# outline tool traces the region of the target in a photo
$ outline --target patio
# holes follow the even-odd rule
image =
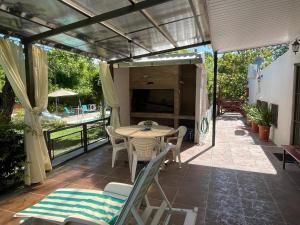
[[[287,164],[287,169],[283,172],[281,163],[272,153],[281,151],[281,149],[270,142],[261,142],[256,135],[249,133],[242,120],[238,114],[226,114],[217,120],[216,147],[210,147],[210,140],[206,140],[207,145],[197,146],[185,144],[182,156],[184,164],[180,170],[175,162],[167,165],[166,170],[161,172],[159,178],[165,192],[174,206],[191,208],[197,206],[199,211],[197,224],[215,225],[220,224],[235,225],[239,224],[256,225],[268,225],[272,224],[281,225],[294,225],[299,224],[300,218],[299,212],[300,192],[300,170],[295,164]],[[130,176],[128,165],[124,162],[126,155],[121,156],[115,168],[111,168],[111,147],[107,145],[100,149],[73,160],[61,167],[53,170],[44,184],[33,186],[25,191],[20,191],[10,196],[3,196],[0,206],[0,224],[11,225],[19,223],[18,219],[12,217],[14,213],[19,211],[35,203],[54,190],[63,187],[102,189],[109,182],[113,181],[130,183]],[[150,189],[148,193],[151,203],[159,203],[160,199],[154,189]],[[182,224],[181,218],[175,218],[172,224]]]

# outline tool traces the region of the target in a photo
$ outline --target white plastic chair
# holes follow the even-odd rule
[[[157,139],[153,138],[134,138],[130,140],[130,151],[132,154],[132,164],[131,173],[132,173],[131,177],[131,181],[134,182],[135,178],[137,163],[139,161],[150,161],[154,158],[156,157],[158,150],[158,143]]]
[[[140,121],[138,124],[138,125],[143,126],[146,121]],[[157,122],[153,121],[152,120],[152,125],[158,126],[159,124]]]
[[[187,128],[185,126],[181,126],[176,130],[175,130],[173,134],[177,134],[177,136],[175,137],[171,137],[167,138],[167,143],[170,144],[171,148],[171,149],[173,152],[173,160],[177,161],[176,160],[176,157],[178,157],[179,166],[181,169],[181,160],[180,151],[183,139],[187,131]],[[176,140],[176,144],[171,143],[172,140]]]
[[[130,152],[128,148],[128,143],[126,138],[116,133],[114,127],[110,126],[108,126],[105,128],[108,135],[109,135],[110,141],[112,145],[113,150],[112,157],[112,166],[113,168],[117,157],[117,153],[120,151],[125,149],[128,153],[129,167],[131,170],[131,159],[132,157]]]

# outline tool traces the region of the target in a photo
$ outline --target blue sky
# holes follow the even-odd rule
[[[192,48],[188,49],[194,51],[194,49],[198,49],[197,50],[198,53],[203,52],[208,52],[213,53],[211,46],[212,45],[204,45],[206,46],[202,46],[194,48]]]

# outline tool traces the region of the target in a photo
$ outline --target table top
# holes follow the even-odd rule
[[[115,130],[116,133],[120,135],[128,137],[143,138],[149,138],[162,137],[167,135],[173,132],[174,130],[175,129],[167,126],[162,126],[158,125],[158,126],[153,125],[151,129],[152,130],[144,130],[144,126],[137,125],[133,125],[133,126],[120,127]]]

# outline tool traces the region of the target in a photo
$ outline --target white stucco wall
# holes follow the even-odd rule
[[[114,82],[119,99],[120,107],[120,118],[121,126],[125,126],[130,125],[130,102],[129,83],[129,68],[117,68],[119,69],[114,69]]]
[[[255,103],[257,99],[278,105],[278,128],[272,128],[270,138],[278,145],[286,144],[290,144],[290,139],[292,130],[291,129],[292,123],[293,107],[294,77],[295,77],[294,70],[294,64],[300,62],[300,52],[296,55],[290,50],[280,57],[263,70],[261,72],[263,76],[259,84],[257,79],[248,81],[249,93],[249,103]]]

